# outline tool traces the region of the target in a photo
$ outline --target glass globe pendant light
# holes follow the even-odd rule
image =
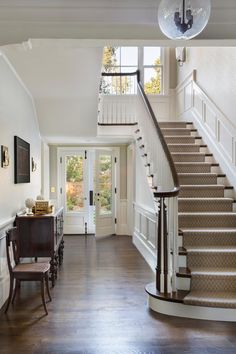
[[[204,29],[207,24],[209,20],[211,9],[211,0],[162,0],[159,6],[158,11],[158,20],[161,31],[170,39],[190,39],[198,35]]]

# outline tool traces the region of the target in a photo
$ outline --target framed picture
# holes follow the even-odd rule
[[[6,168],[9,166],[9,156],[8,147],[2,145],[1,148],[1,167]]]
[[[30,144],[18,137],[16,135],[14,138],[14,163],[15,167],[14,171],[15,183],[30,183]]]

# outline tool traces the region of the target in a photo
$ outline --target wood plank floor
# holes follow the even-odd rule
[[[29,354],[126,354],[175,354],[184,353],[213,354],[217,353],[228,354],[236,354],[236,324],[182,319],[155,314],[147,309],[144,287],[147,283],[153,281],[153,275],[148,266],[132,244],[131,238],[123,236],[113,236],[96,242],[92,236],[88,236],[87,241],[84,237],[69,236],[65,238],[65,258],[55,287],[52,291],[53,302],[48,304],[49,315],[45,317],[41,302],[39,285],[23,283],[21,293],[14,306],[9,311],[8,315],[2,315],[0,319],[0,353]]]

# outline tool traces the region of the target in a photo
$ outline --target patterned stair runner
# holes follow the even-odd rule
[[[160,125],[175,163],[181,186],[179,197],[179,224],[180,234],[183,239],[183,246],[186,251],[187,267],[191,273],[191,286],[189,294],[184,299],[185,304],[200,306],[228,308],[236,308],[236,214],[233,210],[234,199],[225,195],[225,191],[233,188],[222,183],[223,175],[213,157],[207,150],[207,146],[203,144],[202,139],[197,134],[191,123],[185,122],[164,122]]]

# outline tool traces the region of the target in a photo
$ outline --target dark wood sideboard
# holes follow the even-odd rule
[[[63,232],[63,207],[51,214],[39,215],[21,215],[16,217],[16,225],[19,231],[19,245],[20,257],[32,257],[37,259],[40,258],[51,258],[50,278],[53,287],[55,285],[55,281],[57,277],[58,267],[63,263],[63,251],[64,247]]]

